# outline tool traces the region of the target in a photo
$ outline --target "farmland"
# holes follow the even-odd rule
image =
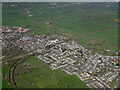
[[[67,88],[65,87],[74,88],[88,88],[85,84],[85,83],[80,80],[76,75],[73,75],[71,76],[60,70],[52,70],[47,66],[50,66],[36,57],[38,56],[32,56],[30,57],[21,63],[17,65],[17,66],[14,72],[14,76],[15,74],[14,79],[18,88]],[[11,88],[9,84],[10,84],[9,79],[9,75],[8,77],[10,69],[9,67],[12,66],[15,60],[16,55],[14,54],[12,55],[14,55],[10,62],[8,62],[6,61],[10,59],[6,58],[4,58],[4,61],[8,63],[7,64],[6,66],[5,63],[2,67],[3,80],[2,81],[2,88]],[[17,52],[19,53],[18,56],[24,53],[22,50],[21,52]],[[20,50],[16,48],[15,50],[19,51],[17,50]],[[66,80],[68,82],[62,82]],[[22,61],[22,58],[19,60]]]
[[[9,86],[7,81],[6,80],[8,76],[8,72],[9,70],[8,66],[3,66],[2,69],[3,78],[1,78],[2,80],[2,88],[10,88],[10,86]],[[3,79],[4,77],[4,81]]]
[[[56,70],[52,71],[44,62],[40,60],[35,57],[31,56],[33,57],[30,57],[29,59],[22,63],[18,65],[15,71],[15,74],[18,76],[15,76],[15,82],[16,82],[18,87],[21,87],[28,88],[29,85],[29,88],[66,88],[64,87],[69,86],[69,88],[75,87],[78,88],[87,88],[87,87],[80,79],[75,76],[77,75],[73,75],[71,76],[66,74],[66,73],[59,70]],[[19,73],[22,75],[17,75],[17,73]],[[31,71],[29,72],[27,74],[27,71]],[[26,64],[26,66],[23,65]]]
[[[30,41],[35,45],[39,47],[40,46],[38,43],[36,44],[32,42],[32,38],[34,40],[34,36],[32,37],[32,35],[41,35],[45,35],[51,38],[53,34],[67,37],[71,40],[75,41],[79,44],[83,46],[87,49],[93,52],[101,54],[100,56],[104,55],[108,55],[113,56],[118,50],[118,21],[119,23],[118,16],[118,7],[114,6],[109,7],[104,4],[106,3],[56,3],[55,5],[51,3],[3,3],[2,18],[2,24],[9,27],[17,26],[19,27],[31,29],[23,34],[19,34],[25,38],[24,35],[28,36],[31,35],[31,40]],[[27,41],[23,41],[26,43],[17,43],[15,47],[7,50],[5,53],[3,50],[3,56],[5,56],[3,59],[4,63],[2,68],[3,70],[3,76],[4,78],[3,83],[3,87],[11,87],[7,84],[10,84],[12,82],[13,85],[14,81],[18,87],[19,88],[88,88],[85,83],[78,78],[75,74],[71,75],[70,75],[59,69],[55,70],[51,70],[49,67],[50,63],[46,63],[41,60],[43,59],[38,59],[37,56],[38,55],[28,54],[32,52],[30,52],[22,50],[19,46],[23,47],[23,49],[25,45],[28,49],[33,48],[32,45],[29,47],[26,46],[28,45]],[[11,75],[14,75],[13,79],[14,80],[9,82],[9,78],[8,73]],[[25,55],[30,57],[26,59],[25,60]],[[105,50],[111,51],[107,53],[106,54]],[[54,49],[50,51],[57,51],[55,50]],[[10,39],[8,42],[11,43]],[[10,68],[11,66],[11,70],[10,72]],[[12,76],[10,77],[12,80]],[[15,40],[12,41],[15,42]],[[22,41],[21,39],[20,42]]]
[[[96,47],[95,50],[95,51],[99,51],[99,53],[102,53],[103,47],[101,46],[104,46],[104,49],[109,49],[113,51],[117,51],[118,50],[117,46],[118,48],[118,26],[117,22],[114,21],[114,19],[118,19],[118,15],[117,7],[106,7],[104,3],[83,3],[79,4],[73,3],[57,3],[57,5],[56,6],[60,6],[61,7],[56,7],[54,6],[56,5],[51,5],[48,3],[14,3],[20,6],[14,7],[10,7],[9,4],[5,3],[3,3],[3,25],[12,26],[18,26],[27,27],[33,30],[28,33],[41,34],[50,35],[54,33],[61,34],[59,35],[64,35],[73,39],[83,45],[87,48],[91,50],[94,50],[91,48]],[[27,12],[30,11],[30,14],[33,14],[33,17],[29,17]],[[105,42],[101,45],[95,46],[95,44],[98,44],[103,41]],[[44,23],[50,22],[53,23],[49,25]],[[28,11],[25,10],[28,9]],[[58,27],[57,29],[55,28]],[[9,9],[8,7],[9,5]]]

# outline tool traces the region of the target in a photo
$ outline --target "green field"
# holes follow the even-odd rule
[[[22,75],[19,75],[15,76],[15,82],[16,82],[18,87],[29,88],[67,88],[65,87],[74,88],[89,88],[75,75],[73,75],[71,76],[60,70],[54,70],[52,71],[44,62],[40,60],[35,57],[31,56],[31,57],[22,63],[18,65],[15,71],[15,75],[16,74],[20,73]],[[26,72],[28,72],[25,74],[23,73]],[[26,66],[23,65],[26,64]],[[26,71],[31,71],[29,72]]]
[[[57,34],[64,35],[73,39],[81,44],[85,47],[91,50],[92,49],[90,45],[89,44],[93,43],[92,47],[94,47],[94,44],[97,44],[101,42],[102,41],[104,41],[103,45],[105,50],[108,49],[112,50],[113,51],[117,51],[118,49],[118,23],[114,21],[114,19],[118,19],[118,11],[117,7],[106,7],[104,3],[82,3],[78,4],[74,3],[57,3],[56,7],[57,6],[61,6],[59,7],[52,8],[50,7],[55,7],[47,3],[13,3],[20,6],[15,7],[11,7],[10,8],[9,3],[3,3],[3,25],[12,26],[18,26],[27,27],[33,30],[27,33],[40,34],[50,35],[55,33]],[[29,18],[26,9],[30,7],[32,9],[29,9],[31,15],[32,13],[33,17],[30,17]],[[96,51],[99,50],[103,50],[103,46],[102,48],[101,45],[98,45],[96,49]],[[46,22],[50,22],[53,23],[49,25],[45,24]],[[68,5],[70,6],[63,7],[63,5]],[[55,27],[60,27],[57,29],[55,29]]]
[[[2,66],[2,70],[3,78],[6,80],[4,80],[0,77],[2,81],[2,88],[10,88],[10,86],[9,86],[7,81],[8,77],[8,74],[9,70],[8,66]]]
[[[78,4],[74,3],[57,3],[57,5],[61,7],[55,7],[56,5],[55,6],[48,3],[3,3],[2,16],[2,24],[10,27],[15,26],[20,26],[26,28],[33,29],[25,34],[43,34],[47,35],[56,34],[65,36],[70,38],[76,41],[82,45],[86,48],[102,54],[104,54],[101,50],[105,49],[103,50],[109,49],[113,51],[118,51],[118,23],[113,19],[118,19],[118,8],[113,6],[114,7],[106,7],[104,3],[82,3]],[[79,79],[74,75],[71,76],[60,70],[56,70],[52,71],[45,63],[35,57],[31,57],[31,58],[18,65],[15,71],[16,76],[15,77],[15,83],[16,81],[18,87],[21,87],[28,88],[26,87],[33,88],[63,88],[67,87],[72,88],[87,88],[87,86]],[[8,67],[4,66],[6,67],[3,67],[3,75],[5,76],[8,72]],[[29,10],[33,17],[29,17],[26,9],[27,9],[30,8]],[[6,81],[3,81],[4,85],[3,87],[9,87]],[[12,7],[9,5],[13,4],[17,5],[16,7]],[[105,42],[99,45],[100,41],[101,42],[103,41]],[[51,22],[51,24],[46,24],[47,22]],[[21,76],[16,74],[21,73]],[[29,64],[25,66],[24,65],[24,64]],[[63,5],[69,5],[67,6],[63,7],[65,6]],[[92,49],[95,48],[95,50]],[[55,8],[50,8],[53,7]]]
[[[2,66],[2,71],[3,77],[7,76],[8,74],[9,69],[8,66]]]
[[[2,80],[2,88],[10,88],[10,86],[9,86],[7,81],[6,80]]]

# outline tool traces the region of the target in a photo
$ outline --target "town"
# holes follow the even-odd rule
[[[93,88],[104,88],[102,89],[111,88],[118,88],[119,86],[118,81],[119,83],[119,75],[118,71],[120,70],[119,68],[118,61],[118,56],[111,56],[101,55],[97,53],[93,53],[87,49],[86,49],[81,45],[70,39],[66,37],[54,34],[49,36],[44,35],[40,35],[22,34],[24,33],[28,31],[29,31],[29,29],[25,29],[21,27],[15,27],[10,28],[6,26],[4,26],[1,28],[2,34],[2,48],[3,50],[7,50],[9,48],[16,46],[18,46],[24,50],[29,52],[30,51],[34,51],[39,53],[38,58],[48,64],[49,64],[49,68],[51,68],[51,70],[59,69],[65,72],[70,75],[76,74],[77,77],[84,82],[85,82],[88,87]]]

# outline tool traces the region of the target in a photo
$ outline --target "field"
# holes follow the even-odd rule
[[[18,65],[15,71],[16,76],[15,77],[15,82],[16,82],[18,87],[29,88],[67,88],[65,87],[74,88],[89,88],[75,75],[73,75],[71,76],[60,70],[53,70],[53,71],[43,62],[35,57],[31,56],[31,57],[22,63]],[[19,73],[20,73],[20,75],[16,75]]]
[[[8,85],[7,78],[8,80],[7,76],[8,78],[8,73],[9,69],[8,66],[2,66],[2,70],[3,78],[0,77],[2,81],[2,88],[10,88],[10,86]],[[4,81],[3,79],[4,77]]]
[[[118,23],[113,19],[118,19],[118,14],[117,7],[106,7],[104,3],[79,3],[81,4],[73,3],[58,3],[55,5],[60,7],[56,7],[53,5],[48,4],[50,3],[15,3],[15,4],[20,6],[15,7],[11,7],[10,8],[9,3],[3,3],[3,25],[12,26],[19,26],[26,27],[31,29],[33,30],[27,33],[39,34],[43,34],[47,35],[56,34],[64,35],[73,39],[84,46],[85,47],[91,50],[93,50],[93,47],[97,49],[95,49],[96,53],[98,51],[102,53],[103,48],[104,50],[109,49],[113,51],[117,51],[118,49]],[[29,17],[28,10],[33,16],[34,17]],[[103,41],[102,45],[96,45]],[[49,22],[51,22],[51,24],[45,24]],[[9,5],[9,9],[8,7]]]
[[[10,27],[17,26],[32,29],[32,30],[24,34],[39,34],[37,35],[43,34],[48,35],[55,34],[62,35],[68,37],[84,46],[86,48],[94,52],[97,52],[101,54],[104,54],[104,50],[110,49],[112,51],[118,51],[118,22],[116,21],[118,18],[118,8],[113,6],[114,7],[106,7],[104,3],[58,3],[55,5],[50,5],[50,3],[3,3],[2,16],[2,24]],[[60,70],[56,70],[52,71],[48,66],[48,65],[43,62],[35,57],[30,57],[29,59],[18,65],[15,71],[15,83],[16,81],[18,87],[22,87],[27,88],[29,85],[29,88],[60,88],[66,88],[64,87],[73,88],[88,88],[83,82],[74,75],[71,76]],[[3,74],[4,78],[8,73],[8,69],[9,70],[8,66],[3,66]],[[6,81],[8,80],[3,80],[3,87],[9,87],[9,86]],[[15,53],[9,57],[13,57],[19,54],[12,52]],[[16,5],[15,7],[11,7],[10,4]],[[32,17],[28,16],[30,15],[34,15]]]
[[[6,80],[2,80],[2,88],[10,88],[10,86],[9,86],[7,81]]]

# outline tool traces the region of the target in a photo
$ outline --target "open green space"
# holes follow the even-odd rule
[[[85,84],[85,83],[80,80],[76,75],[69,75],[66,73],[60,70],[51,70],[44,62],[39,59],[38,59],[35,57],[31,56],[30,58],[20,64],[19,64],[15,70],[15,74],[21,73],[20,74],[22,75],[19,75],[15,76],[15,81],[18,87],[29,88],[27,87],[32,88],[67,88],[65,87],[74,88],[88,88]],[[23,73],[25,70],[26,72],[27,73]],[[31,72],[28,72],[26,71],[30,71]]]
[[[118,23],[113,19],[118,19],[118,8],[113,6],[114,7],[106,7],[104,3],[82,3],[78,4],[74,3],[57,3],[55,6],[48,3],[3,3],[2,8],[3,6],[2,13],[2,24],[10,27],[15,26],[20,26],[26,28],[33,29],[25,34],[43,34],[47,35],[56,34],[65,36],[70,38],[76,41],[88,49],[93,50],[91,49],[95,47],[100,50],[107,49],[109,49],[113,51],[117,51],[118,49]],[[56,70],[52,71],[45,63],[35,57],[32,57],[18,65],[15,71],[15,83],[16,81],[18,87],[21,87],[28,88],[26,87],[33,88],[63,88],[67,87],[72,88],[87,88],[87,86],[79,79],[74,75],[71,76],[60,70]],[[8,73],[8,69],[10,69],[6,66],[3,66],[3,76],[7,75]],[[5,82],[3,79],[3,87],[9,87],[6,80]],[[14,53],[8,57],[12,57],[19,54],[19,53],[20,52],[16,53],[12,52]],[[103,41],[105,42],[100,45],[94,46],[94,44],[98,44]],[[33,16],[29,18],[28,10]],[[9,5],[13,4],[17,5],[16,7],[12,7]],[[51,22],[51,24],[46,24],[47,22]],[[65,7],[64,6],[64,5],[69,5]],[[61,6],[59,7],[54,7],[56,6]],[[19,73],[22,75],[17,75]],[[97,52],[96,48],[95,51]],[[99,53],[102,51],[98,52]]]
[[[3,78],[0,76],[0,78],[2,81],[2,88],[10,88],[10,86],[9,86],[7,81],[8,77],[9,67],[4,65],[3,67],[2,65],[2,72]],[[4,78],[4,80],[2,79]]]
[[[8,3],[3,3],[3,25],[12,26],[19,26],[26,27],[32,29],[32,31],[27,32],[29,33],[50,35],[55,33],[56,34],[64,35],[78,42],[84,46],[89,49],[91,49],[92,48],[88,45],[87,47],[86,44],[92,43],[93,44],[94,44],[104,41],[103,45],[105,49],[109,49],[113,51],[117,51],[118,49],[118,23],[114,21],[114,19],[118,19],[118,8],[113,6],[114,7],[107,7],[106,8],[105,3],[100,2],[102,3],[82,3],[78,4],[74,3],[58,3],[55,5],[51,5],[48,3],[12,3],[19,6],[15,7],[10,7],[10,4]],[[34,16],[30,17],[29,17],[28,11]],[[44,24],[47,22],[51,22],[51,24],[50,25]],[[99,48],[97,48],[103,50],[103,47]],[[64,5],[69,5],[65,7],[64,6]],[[59,7],[54,7],[56,6],[61,6]],[[58,27],[56,30],[55,27]]]
[[[6,80],[2,80],[2,88],[10,88],[10,86],[9,86],[7,81]]]
[[[8,66],[2,66],[2,71],[3,77],[7,76],[8,74],[9,69]]]

